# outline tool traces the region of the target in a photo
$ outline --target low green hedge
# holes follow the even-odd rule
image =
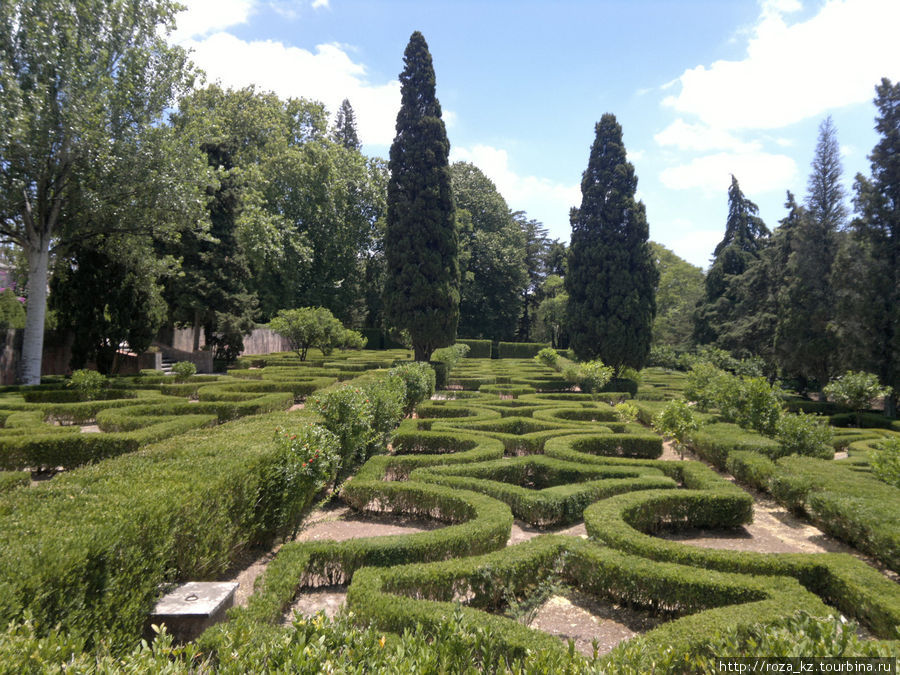
[[[498,343],[498,357],[501,359],[528,359],[532,358],[542,349],[550,347],[549,343],[506,342],[502,341]]]
[[[770,491],[780,502],[792,510],[804,513],[823,530],[884,562],[891,569],[900,572],[900,530],[897,526],[897,515],[900,511],[900,490],[881,481],[869,474],[853,470],[853,466],[808,457],[792,456],[779,459],[776,463],[777,471],[770,480]]]
[[[458,339],[455,341],[459,344],[467,345],[471,348],[466,358],[475,359],[491,359],[491,340],[469,339]]]
[[[143,420],[141,427],[118,433],[68,433],[30,434],[26,436],[0,436],[0,469],[8,470],[74,468],[106,458],[134,452],[144,445],[216,423],[216,416],[205,414],[192,414]]]
[[[691,434],[690,445],[700,456],[718,467],[724,469],[730,454],[736,451],[750,451],[758,453],[773,459],[783,455],[782,446],[776,441],[755,432],[744,429],[735,424],[727,423],[714,423],[705,425],[699,430]]]
[[[478,388],[479,392],[491,394],[495,394],[499,396],[508,396],[515,398],[524,394],[535,393],[535,388],[529,385],[521,384],[483,384]]]
[[[273,535],[295,525],[285,519],[296,516],[289,504],[309,497],[291,492],[291,459],[271,441],[275,426],[289,426],[295,419],[283,413],[235,422],[173,438],[138,452],[57,476],[50,482],[0,495],[0,620],[5,624],[29,614],[44,631],[58,623],[64,631],[88,639],[88,645],[101,638],[111,645],[129,646],[138,638],[163,581],[214,578],[229,566],[234,557],[249,546],[269,541]]]
[[[769,554],[700,548],[651,536],[648,532],[676,527],[705,528],[733,527],[748,520],[752,500],[732,486],[734,491],[652,491],[619,495],[585,508],[585,524],[589,535],[614,548],[652,560],[672,562],[715,570],[764,575],[795,577],[809,590],[846,613],[860,620],[881,637],[892,638],[895,626],[900,624],[900,590],[895,583],[864,563],[846,554]]]
[[[0,471],[0,493],[7,492],[17,487],[29,485],[31,481],[31,477],[29,473],[24,471]]]
[[[411,473],[410,478],[483,493],[507,503],[516,517],[538,527],[567,524],[581,520],[584,508],[595,501],[628,491],[677,487],[671,479],[662,477],[661,472],[641,467],[624,468],[620,466],[588,467],[547,457],[536,456],[460,465],[417,469]]]
[[[22,392],[25,402],[32,403],[69,403],[80,402],[84,400],[81,392],[67,389],[60,389],[56,390],[42,390],[32,391],[26,390]],[[102,401],[120,399],[136,398],[137,394],[133,391],[124,389],[103,389],[97,395],[92,398],[92,400]]]

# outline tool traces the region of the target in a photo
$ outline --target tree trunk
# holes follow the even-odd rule
[[[36,385],[40,383],[46,309],[49,256],[49,237],[43,238],[37,246],[30,247],[27,252],[29,268],[27,286],[27,300],[26,317],[20,369],[20,381],[27,385]]]
[[[415,361],[420,362],[429,362],[433,349],[420,345],[414,345]]]
[[[895,419],[897,416],[897,400],[896,402],[897,393],[893,391],[891,395],[885,397],[884,402],[884,415],[891,419]]]
[[[200,310],[196,310],[194,315],[193,330],[193,350],[194,352],[198,351],[200,347],[199,343],[201,330],[200,314]]]

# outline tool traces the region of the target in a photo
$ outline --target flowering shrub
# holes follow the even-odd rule
[[[323,418],[322,425],[335,436],[339,445],[339,461],[338,474],[347,475],[357,463],[364,461],[374,433],[372,408],[368,394],[357,386],[345,386],[316,396],[312,400],[313,407]]]

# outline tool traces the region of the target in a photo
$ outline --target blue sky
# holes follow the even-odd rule
[[[587,162],[595,122],[607,111],[616,115],[639,180],[638,196],[646,203],[651,238],[704,268],[724,229],[731,172],[772,229],[783,216],[786,189],[803,198],[820,120],[830,114],[836,125],[848,191],[856,172],[870,173],[867,155],[876,141],[872,97],[881,76],[900,81],[900,49],[893,34],[900,22],[898,0],[530,0],[181,0],[187,7],[170,39],[193,50],[193,60],[213,80],[234,88],[254,84],[261,89],[323,101],[333,113],[345,96],[353,103],[366,154],[387,157],[399,103],[398,75],[409,34],[421,30],[430,46],[453,159],[473,162],[493,180],[511,207],[543,222],[553,237],[569,240],[568,210],[580,203],[580,179]]]

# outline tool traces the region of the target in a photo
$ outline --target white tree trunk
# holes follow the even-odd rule
[[[28,297],[27,301],[25,330],[22,351],[20,379],[23,384],[35,385],[40,383],[47,295],[47,288],[49,257],[49,236],[46,240],[42,239],[39,246],[32,247],[27,251],[29,264],[27,288]]]

